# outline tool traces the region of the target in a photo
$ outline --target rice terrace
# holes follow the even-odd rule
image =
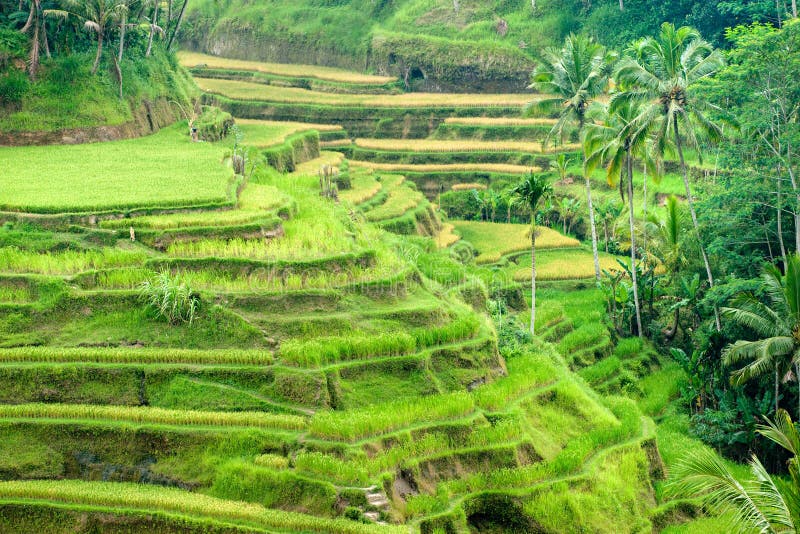
[[[246,533],[786,533],[800,527],[800,268],[800,190],[796,149],[800,136],[800,27],[795,0],[324,0],[0,0],[0,532],[17,534]]]

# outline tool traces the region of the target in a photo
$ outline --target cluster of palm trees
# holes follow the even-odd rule
[[[117,72],[121,76],[119,65],[123,58],[127,30],[138,29],[148,32],[148,43],[146,56],[150,56],[155,36],[165,37],[167,49],[171,49],[183,20],[188,0],[25,0],[28,8],[27,20],[21,31],[29,36],[31,43],[28,70],[31,79],[36,79],[40,66],[40,57],[42,49],[49,57],[50,49],[48,41],[48,19],[67,21],[71,19],[80,22],[85,30],[92,33],[96,40],[96,51],[91,74],[96,73],[100,65],[105,44],[112,32],[116,31],[119,38],[117,53],[113,57]],[[55,31],[66,31],[59,27]]]
[[[702,141],[715,142],[721,138],[722,128],[708,116],[710,105],[694,88],[698,82],[715,74],[724,66],[724,57],[690,27],[677,28],[669,23],[664,23],[657,38],[649,37],[633,42],[624,55],[619,57],[589,37],[571,34],[560,49],[549,49],[543,55],[543,60],[534,73],[531,87],[550,96],[527,106],[528,113],[558,113],[558,119],[548,136],[548,142],[560,142],[566,126],[571,123],[577,127],[583,146],[583,170],[596,279],[601,280],[595,210],[592,195],[592,174],[599,167],[605,167],[609,186],[619,185],[622,196],[627,198],[630,235],[631,272],[637,334],[644,335],[636,266],[638,250],[636,240],[633,171],[640,164],[652,178],[658,176],[661,161],[675,154],[680,165],[694,236],[704,264],[709,287],[714,286],[714,277],[701,235],[683,148],[689,146],[702,155]],[[719,313],[715,311],[716,327],[720,329]]]

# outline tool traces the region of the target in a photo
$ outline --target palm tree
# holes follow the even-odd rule
[[[536,237],[536,217],[538,210],[540,201],[551,194],[552,188],[546,178],[538,176],[531,171],[521,182],[512,189],[512,193],[514,197],[519,203],[528,205],[530,210],[531,222],[531,246],[532,262],[531,267],[532,279],[531,284],[532,298],[530,328],[531,334],[535,335],[536,284],[536,257],[535,253]]]
[[[743,362],[748,362],[745,366],[735,371],[732,376],[734,381],[739,383],[774,372],[775,408],[777,412],[780,376],[785,376],[794,365],[795,378],[800,377],[800,256],[796,253],[787,257],[785,276],[772,264],[765,266],[762,278],[768,304],[764,304],[752,294],[746,293],[737,297],[732,307],[721,310],[724,316],[734,322],[753,331],[760,338],[754,341],[740,340],[724,349],[723,356],[725,365],[733,365]]]
[[[528,114],[540,113],[548,114],[559,112],[559,118],[548,135],[547,142],[552,138],[562,139],[567,122],[577,122],[579,136],[583,133],[586,122],[586,112],[591,102],[606,89],[612,64],[615,57],[601,45],[590,38],[571,34],[566,39],[562,49],[548,48],[543,54],[543,60],[533,73],[533,82],[530,87],[553,97],[530,103],[525,109]],[[585,181],[596,279],[600,280],[600,268],[597,241],[597,232],[592,201],[590,177],[585,173]]]
[[[24,26],[20,29],[21,33],[30,34],[30,51],[28,65],[28,72],[31,80],[35,80],[40,66],[41,49],[43,47],[48,58],[50,54],[44,18],[45,11],[42,8],[42,0],[28,0],[29,6],[28,17]],[[20,9],[24,5],[20,2]]]
[[[128,10],[126,0],[60,0],[66,9],[59,10],[48,10],[46,14],[66,18],[72,15],[84,22],[84,28],[97,34],[97,50],[92,70],[92,75],[97,72],[102,55],[104,41],[107,29],[117,20],[124,17]]]
[[[598,123],[594,122],[588,126],[584,139],[584,156],[586,164],[586,173],[591,174],[596,167],[607,161],[607,180],[610,186],[618,182],[626,184],[628,203],[630,240],[631,272],[636,319],[637,333],[642,338],[641,309],[638,290],[636,259],[635,205],[633,191],[633,170],[634,160],[637,156],[642,157],[648,165],[653,163],[647,152],[647,137],[649,133],[647,129],[634,129],[630,127],[640,112],[639,107],[631,100],[619,106],[611,113],[604,107],[595,107],[592,113],[602,120]]]
[[[677,464],[673,470],[673,480],[668,487],[668,494],[685,498],[696,497],[720,512],[731,514],[733,532],[797,532],[796,518],[800,509],[800,474],[798,455],[800,451],[800,435],[787,412],[780,410],[776,415],[775,421],[766,420],[767,424],[757,426],[758,432],[791,453],[792,458],[787,462],[791,480],[787,483],[778,483],[769,474],[755,455],[749,460],[752,478],[741,483],[723,462],[710,450],[703,448],[696,450]]]
[[[676,29],[673,24],[663,23],[658,39],[647,37],[632,44],[630,50],[632,55],[621,60],[616,71],[617,83],[627,89],[612,99],[612,108],[631,99],[647,103],[630,127],[634,129],[648,129],[655,125],[655,140],[656,150],[662,157],[667,150],[671,138],[677,150],[695,235],[699,244],[710,288],[715,284],[708,256],[700,232],[683,151],[684,140],[703,156],[697,134],[701,132],[711,141],[718,141],[722,135],[721,127],[708,118],[706,113],[710,106],[693,87],[700,81],[713,75],[724,66],[724,56],[701,38],[697,30],[686,26]],[[721,329],[719,314],[714,310],[717,330]]]

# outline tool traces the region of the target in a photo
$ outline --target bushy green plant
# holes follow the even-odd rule
[[[168,271],[163,270],[151,279],[142,283],[140,287],[140,294],[156,312],[157,316],[165,319],[171,324],[192,323],[196,317],[200,307],[200,297],[179,274],[174,275]]]
[[[30,83],[26,75],[21,71],[15,69],[11,69],[5,74],[0,76],[0,105],[5,106],[14,105],[20,103],[30,87]]]

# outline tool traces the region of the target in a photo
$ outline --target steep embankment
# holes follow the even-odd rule
[[[132,138],[152,133],[179,120],[186,119],[192,114],[199,92],[191,77],[173,57],[157,49],[151,56],[122,62],[122,95],[120,95],[119,80],[111,69],[102,68],[94,75],[90,73],[91,59],[86,53],[57,58],[44,63],[37,82],[29,82],[24,73],[12,67],[5,73],[0,74],[5,85],[13,77],[18,88],[11,97],[0,98],[0,145],[26,145],[71,144]]]

